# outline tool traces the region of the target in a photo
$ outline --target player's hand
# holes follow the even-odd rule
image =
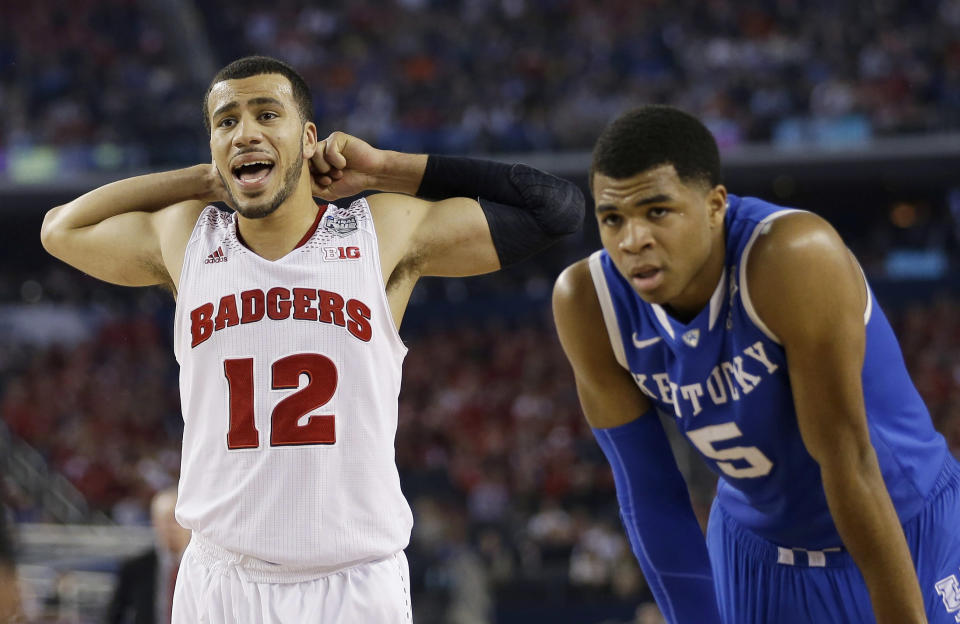
[[[208,203],[217,202],[222,202],[233,208],[228,191],[220,174],[215,162],[208,164],[197,166],[198,175],[202,176],[202,184],[203,192],[196,198]]]
[[[344,197],[355,195],[365,190],[378,189],[379,175],[384,167],[385,156],[383,151],[375,148],[362,140],[342,132],[336,131],[320,142],[316,152],[309,162],[311,177],[312,194],[325,200],[331,201]]]

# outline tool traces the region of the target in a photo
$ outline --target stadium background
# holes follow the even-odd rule
[[[285,0],[267,4],[239,0],[41,0],[0,8],[0,411],[0,461],[3,510],[16,521],[19,569],[31,622],[99,622],[119,560],[151,544],[146,508],[151,494],[177,480],[180,418],[171,336],[172,301],[157,289],[124,289],[104,285],[47,257],[38,243],[43,211],[107,181],[136,173],[209,161],[198,103],[215,69],[241,54],[264,53],[292,62],[314,88],[320,133],[343,128],[383,148],[483,155],[527,162],[585,185],[590,145],[604,124],[623,109],[645,102],[673,103],[701,116],[719,139],[729,190],[819,212],[834,224],[857,254],[898,333],[911,374],[955,453],[960,455],[960,272],[960,0],[805,1],[363,0],[340,4]],[[591,216],[582,231],[543,255],[495,275],[459,280],[425,279],[415,292],[401,332],[407,344],[396,458],[416,519],[409,555],[417,623],[657,622],[655,609],[641,607],[650,596],[619,527],[610,472],[582,420],[567,364],[554,337],[548,303],[552,281],[562,267],[599,246]],[[713,481],[682,446],[677,453],[701,516],[712,496]]]

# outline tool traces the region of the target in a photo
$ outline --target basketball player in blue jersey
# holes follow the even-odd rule
[[[893,332],[871,293],[859,265],[832,227],[816,215],[728,194],[721,182],[717,143],[700,121],[674,108],[651,106],[625,113],[605,130],[596,144],[590,177],[603,249],[567,268],[556,281],[553,303],[559,337],[571,363],[584,413],[613,469],[622,518],[635,554],[669,623],[788,624],[960,622],[960,472],[910,380]],[[657,414],[667,414],[720,478],[704,540]]]

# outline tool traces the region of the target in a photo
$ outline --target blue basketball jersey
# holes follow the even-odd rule
[[[817,464],[806,450],[799,433],[783,348],[753,310],[746,281],[746,260],[755,239],[772,220],[792,211],[756,199],[730,196],[725,220],[726,240],[725,271],[708,305],[688,324],[676,321],[660,305],[645,303],[618,271],[606,251],[598,251],[589,258],[590,269],[616,357],[631,373],[640,389],[657,408],[671,417],[719,478],[717,502],[734,521],[771,542],[794,548],[829,549],[842,544],[829,512]],[[868,288],[868,302],[865,310],[866,348],[862,379],[869,430],[885,482],[902,523],[919,513],[933,487],[948,455],[945,439],[935,431],[926,408],[909,377],[895,335]]]

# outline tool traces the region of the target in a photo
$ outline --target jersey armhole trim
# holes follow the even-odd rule
[[[619,326],[601,261],[602,249],[593,253],[589,258],[589,268],[608,334],[616,360],[623,368],[629,370]]]
[[[176,337],[181,336],[181,329],[183,321],[181,311],[181,286],[184,282],[186,273],[192,270],[192,267],[188,261],[192,247],[196,245],[201,237],[202,222],[208,217],[209,211],[213,210],[215,211],[219,210],[216,206],[211,204],[206,206],[200,213],[194,225],[190,236],[184,249],[180,274],[176,286],[174,320],[174,336],[173,347],[175,358],[180,365],[181,363],[181,353],[180,342]]]
[[[379,239],[376,226],[376,221],[366,197],[362,197],[353,203],[361,202],[364,209],[370,220],[370,231],[374,239],[375,252],[374,256],[375,270],[380,288],[379,288],[388,316],[388,321],[392,330],[393,337],[401,349],[404,355],[408,352],[408,348],[400,336],[399,329],[393,316],[389,299],[386,293],[386,285],[384,281],[379,248]],[[327,205],[327,210],[336,210],[337,208],[333,203]]]
[[[873,301],[872,293],[865,273],[862,267],[853,255],[852,252],[850,252],[862,278],[866,296],[866,302],[863,316],[865,327],[868,323],[872,315]]]
[[[784,215],[803,211],[795,209],[785,209],[771,213],[757,223],[741,255],[738,279],[742,304],[749,318],[768,338],[778,345],[783,344],[760,318],[755,309],[750,298],[747,280],[747,268],[749,256],[752,247],[761,233],[765,232],[772,221]]]

